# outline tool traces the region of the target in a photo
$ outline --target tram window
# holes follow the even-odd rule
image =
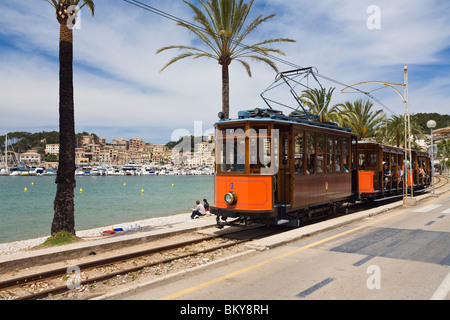
[[[323,173],[324,171],[324,167],[325,149],[325,135],[323,134],[317,134],[317,173]]]
[[[244,127],[234,127],[232,128],[224,128],[220,130],[220,133],[222,137],[229,137],[234,135],[235,136],[239,136],[244,134]]]
[[[315,138],[316,138],[314,133],[307,133],[307,156],[306,161],[307,159],[307,164],[306,173],[309,174],[314,174],[315,172],[315,168],[316,152],[315,148],[316,143]]]
[[[244,172],[245,168],[245,137],[243,128],[228,128],[226,129],[222,129],[221,132],[222,136],[220,138],[222,139],[221,148],[221,172]]]
[[[251,173],[260,173],[262,168],[270,167],[271,157],[271,140],[268,136],[268,131],[267,127],[256,127],[249,129],[251,130],[249,142],[249,155],[250,167]]]
[[[342,139],[341,137],[337,137],[335,140],[335,172],[341,172],[342,166]]]
[[[284,135],[282,139],[282,164],[284,165],[288,165],[289,153],[288,139],[287,135]]]
[[[349,158],[350,154],[349,147],[349,142],[348,138],[344,138],[343,141],[343,171],[347,173],[350,169],[350,165]]]
[[[327,139],[327,171],[328,173],[332,173],[333,171],[333,165],[332,167],[333,161],[333,151],[334,141],[333,137],[328,136]]]
[[[305,132],[301,131],[300,132],[296,132],[295,137],[295,153],[294,151],[295,157],[295,164],[295,173],[300,174],[304,174],[304,133]]]
[[[372,167],[376,167],[377,165],[377,153],[375,152],[370,152],[368,156],[367,162],[367,166]]]
[[[364,150],[359,150],[358,160],[359,168],[360,170],[364,170],[366,165],[365,160],[365,154]]]

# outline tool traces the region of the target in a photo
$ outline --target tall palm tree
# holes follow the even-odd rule
[[[341,125],[347,127],[351,127],[355,133],[359,134],[359,139],[361,140],[368,137],[374,137],[376,129],[380,126],[385,119],[386,116],[382,110],[372,111],[373,103],[367,100],[358,99],[353,103],[349,101],[339,105],[341,115]]]
[[[395,144],[398,148],[403,141],[404,144],[405,128],[405,120],[404,116],[398,115],[392,115],[391,117],[387,119],[385,132],[381,135],[384,137],[383,141],[391,144],[395,143]]]
[[[91,0],[83,0],[83,4],[75,10],[73,6],[78,6],[82,0],[45,0],[55,8],[56,12],[56,18],[60,26],[59,55],[60,68],[59,75],[59,121],[60,149],[58,170],[56,179],[57,189],[54,204],[54,216],[51,228],[51,235],[63,230],[75,234],[74,203],[74,189],[76,185],[75,176],[75,131],[74,108],[73,71],[73,25],[74,27],[77,12],[86,6],[94,16],[94,2]]]
[[[194,21],[201,25],[201,29],[189,24],[180,21],[178,25],[187,29],[193,33],[206,45],[206,49],[189,46],[179,45],[175,45],[164,47],[158,50],[157,54],[163,51],[171,49],[182,49],[184,52],[175,57],[160,70],[162,71],[175,62],[188,57],[195,59],[204,57],[214,59],[218,61],[222,68],[222,111],[227,119],[229,116],[229,66],[232,61],[235,60],[241,63],[251,78],[252,75],[250,65],[243,59],[248,58],[252,60],[261,61],[267,64],[277,72],[279,72],[275,64],[269,57],[269,53],[285,54],[280,50],[266,46],[278,42],[295,42],[295,40],[282,38],[266,40],[257,43],[250,46],[243,46],[242,43],[247,36],[259,26],[271,18],[275,17],[275,13],[268,16],[260,15],[246,26],[244,26],[254,1],[252,0],[248,4],[243,2],[243,0],[211,0],[209,1],[199,0],[202,6],[201,8],[197,7],[191,3],[184,1],[194,12]]]
[[[404,115],[393,115],[385,121],[385,129],[380,127],[380,132],[376,134],[382,137],[381,141],[394,145],[394,143],[397,147],[404,146],[405,140],[405,119]],[[411,134],[414,141],[423,137],[423,132],[422,128],[414,118],[412,118],[410,123],[411,127]]]
[[[337,121],[338,119],[338,105],[330,107],[331,98],[333,93],[336,88],[329,88],[328,91],[324,88],[319,89],[309,89],[304,91],[300,97],[301,102],[302,101],[303,105],[309,108],[309,113],[319,116],[318,122]]]

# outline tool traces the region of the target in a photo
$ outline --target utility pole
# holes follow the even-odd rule
[[[395,84],[387,82],[381,81],[367,81],[358,83],[347,87],[341,90],[341,93],[348,89],[359,85],[366,84],[381,84],[394,90],[401,98],[405,106],[405,132],[404,171],[403,194],[403,206],[416,206],[416,200],[413,194],[413,183],[412,168],[407,166],[409,166],[412,164],[411,139],[411,132],[409,104],[408,74],[407,64],[404,67],[404,84]],[[396,87],[403,87],[404,89],[403,95]],[[408,192],[408,188],[409,182],[411,185],[410,192]],[[368,92],[364,94],[368,94]]]
[[[430,128],[430,133],[431,141],[430,150],[429,148],[431,155],[431,167],[432,187],[432,195],[435,196],[435,192],[434,173],[435,173],[434,166],[434,159],[435,151],[433,143],[433,128],[437,127],[436,126],[436,122],[433,120],[429,120],[427,123],[427,127]]]

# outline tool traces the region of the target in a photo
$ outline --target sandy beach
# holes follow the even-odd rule
[[[159,217],[136,221],[111,225],[107,225],[102,227],[85,230],[76,231],[77,236],[83,239],[88,240],[102,237],[101,233],[106,230],[110,230],[113,228],[127,228],[131,229],[136,226],[139,228],[134,232],[145,231],[151,229],[167,227],[176,224],[182,223],[190,220],[190,213],[184,213],[186,214],[181,214],[163,217]],[[43,243],[49,236],[8,243],[0,243],[0,255],[6,255],[15,253],[21,251],[25,251],[38,245]]]

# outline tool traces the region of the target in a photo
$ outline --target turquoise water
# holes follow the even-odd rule
[[[75,230],[82,230],[162,216],[190,212],[190,208],[195,207],[195,200],[207,199],[211,203],[214,187],[213,176],[79,176],[77,180],[77,186],[75,190]],[[20,176],[8,177],[0,177],[0,243],[29,239],[49,235],[53,216],[53,203],[56,191],[55,177],[45,176],[24,177]],[[29,191],[24,193],[24,187]]]

